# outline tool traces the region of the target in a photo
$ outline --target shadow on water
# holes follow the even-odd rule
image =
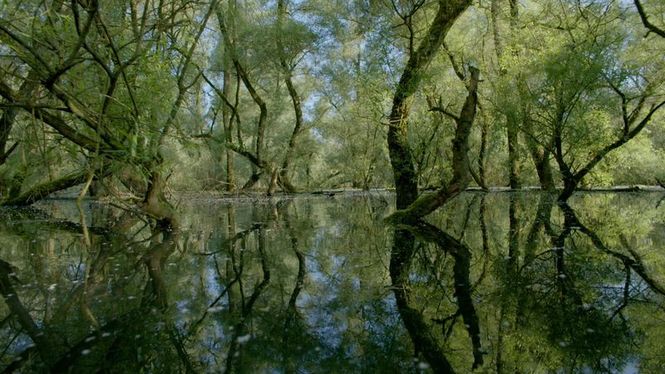
[[[428,221],[405,226],[386,226],[382,219],[391,212],[389,195],[299,199],[236,203],[192,202],[184,209],[181,231],[164,231],[140,216],[91,202],[84,211],[65,202],[53,202],[38,209],[0,211],[0,295],[0,369],[6,372],[288,372],[577,372],[658,372],[665,369],[665,323],[665,253],[665,216],[654,195],[588,194],[561,205],[549,194],[465,194]]]

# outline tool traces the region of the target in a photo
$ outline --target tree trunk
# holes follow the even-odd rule
[[[552,169],[550,163],[550,151],[536,144],[535,141],[527,139],[526,143],[530,151],[539,180],[540,186],[542,190],[551,192],[555,190],[556,187],[554,182]]]
[[[270,178],[268,187],[267,192],[267,196],[272,196],[274,193],[276,189],[279,176],[279,173],[276,167],[274,167],[274,166],[270,168]]]
[[[472,2],[468,0],[461,0],[449,1],[439,0],[438,12],[418,48],[410,57],[400,79],[393,98],[393,102],[389,120],[389,127],[387,140],[396,191],[396,201],[397,209],[404,209],[414,202],[418,196],[417,176],[408,139],[408,121],[411,100],[418,88],[424,72],[442,45],[447,33],[455,21]]]
[[[282,36],[284,23],[287,12],[285,0],[278,0],[278,23],[279,31],[277,37],[277,41],[279,48],[279,58],[286,86],[292,101],[295,117],[295,122],[293,130],[289,139],[288,147],[285,154],[279,176],[279,183],[286,192],[296,192],[296,189],[291,182],[289,176],[289,168],[295,151],[297,138],[301,130],[303,123],[303,115],[300,96],[295,87],[292,80],[292,68],[287,64]]]
[[[12,196],[7,200],[3,201],[0,205],[5,206],[27,206],[46,197],[55,192],[84,183],[86,180],[90,172],[83,170],[85,171],[75,172],[62,177],[55,180],[42,183],[23,193],[16,196]]]
[[[234,166],[234,152],[227,147],[225,147],[226,159],[226,185],[225,187],[226,191],[231,192],[235,191],[236,184]],[[234,119],[230,109],[227,105],[223,105],[222,110],[222,117],[224,129],[224,135],[226,142],[230,143],[232,140],[233,125]],[[231,77],[233,75],[229,66],[230,62],[226,58],[224,62],[223,79],[223,93],[228,99],[232,94],[232,86]]]
[[[519,176],[520,172],[519,167],[519,153],[518,123],[516,116],[508,114],[506,117],[506,131],[508,147],[509,184],[512,190],[520,188],[520,183]],[[492,0],[491,5],[491,15],[493,27],[493,35],[496,55],[498,60],[499,75],[503,77],[506,73],[506,68],[503,66],[502,61],[504,52],[500,28],[499,15],[499,0]],[[511,32],[516,26],[518,11],[516,0],[510,0],[510,18]]]
[[[479,185],[483,190],[487,190],[486,171],[485,162],[487,154],[487,146],[489,133],[487,120],[483,120],[481,130],[481,141],[479,154],[478,159],[478,181]]]
[[[147,189],[143,203],[143,208],[145,212],[154,217],[157,221],[158,225],[165,229],[169,230],[178,228],[178,224],[174,207],[169,203],[164,194],[166,185],[166,181],[159,169],[164,163],[160,160],[152,169],[149,176]]]
[[[252,189],[260,179],[262,172],[255,167],[253,167],[251,176],[249,178],[246,183],[242,186],[241,190],[246,191]]]
[[[476,113],[478,98],[477,92],[479,80],[479,70],[474,67],[469,67],[470,76],[467,85],[468,94],[459,116],[455,117],[456,127],[455,137],[452,142],[453,154],[453,175],[451,180],[444,186],[432,194],[421,195],[412,203],[406,208],[395,212],[389,219],[393,221],[411,221],[419,219],[431,213],[452,198],[463,191],[467,188],[471,178],[469,171],[470,166],[468,154],[469,148],[468,141]]]
[[[519,175],[520,175],[519,165],[518,144],[518,134],[517,123],[508,119],[507,126],[508,154],[509,166],[509,184],[511,189],[519,189],[521,186]]]
[[[228,136],[226,147],[231,150],[247,158],[252,164],[252,174],[246,183],[243,185],[242,190],[246,190],[252,188],[259,180],[263,172],[269,171],[269,165],[263,158],[263,154],[265,138],[265,130],[268,113],[267,105],[252,82],[248,73],[237,56],[235,43],[233,39],[230,35],[231,30],[227,28],[226,22],[223,13],[218,8],[217,15],[219,25],[225,45],[228,49],[230,57],[238,77],[237,79],[242,82],[250,95],[253,102],[259,107],[259,115],[255,140],[254,153],[247,151],[242,144],[239,127],[237,128],[240,147],[236,146],[230,142]],[[231,2],[231,9],[235,10],[236,2]],[[225,93],[221,93],[221,96],[226,97]],[[237,112],[235,117],[237,120]]]

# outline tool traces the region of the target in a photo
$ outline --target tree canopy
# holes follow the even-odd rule
[[[539,186],[547,190],[559,189],[562,200],[581,187],[660,183],[665,177],[662,161],[665,148],[664,4],[658,1],[558,0],[554,1],[386,0],[379,1],[265,0],[127,0],[104,2],[96,0],[0,2],[0,187],[3,205],[27,205],[56,192],[81,184],[93,194],[136,205],[165,224],[175,224],[171,191],[237,191],[290,192],[337,188],[397,188],[398,217],[416,219],[429,214],[468,186]]]

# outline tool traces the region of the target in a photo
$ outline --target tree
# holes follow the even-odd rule
[[[282,162],[281,169],[279,173],[280,183],[286,192],[295,192],[296,188],[292,184],[289,177],[289,168],[293,160],[297,138],[302,130],[304,120],[302,107],[301,98],[293,82],[293,71],[298,58],[299,51],[287,48],[284,41],[286,35],[300,25],[296,24],[287,24],[287,7],[286,0],[278,0],[277,9],[277,38],[279,61],[284,77],[284,81],[293,104],[295,119],[293,130],[289,139],[288,146]]]
[[[49,194],[90,181],[92,192],[112,195],[114,200],[131,202],[164,223],[174,218],[174,210],[167,200],[168,190],[198,190],[225,185],[228,193],[237,189],[292,192],[299,188],[396,187],[399,217],[424,217],[474,182],[485,189],[509,176],[511,186],[538,181],[543,189],[553,190],[560,180],[567,195],[580,186],[618,181],[652,183],[663,130],[641,131],[659,120],[663,78],[658,49],[663,38],[639,38],[644,25],[660,30],[656,3],[638,1],[629,7],[614,3],[561,1],[559,6],[537,1],[522,4],[497,0],[471,8],[471,1],[418,0],[379,2],[278,1],[270,3],[254,0],[186,2],[122,1],[110,4],[93,1],[30,1],[4,6],[0,12],[0,70],[0,176],[4,204],[29,204]],[[649,161],[635,178],[613,158],[626,158],[624,145],[632,139]],[[520,146],[529,151],[533,167],[520,154]],[[437,192],[420,196],[423,186]],[[35,13],[44,23],[28,22]],[[478,130],[471,126],[480,112]]]
[[[395,181],[397,208],[407,210],[405,217],[410,216],[422,217],[437,208],[448,196],[447,186],[438,191],[434,200],[429,198],[423,203],[423,199],[417,206],[413,205],[418,198],[417,176],[413,162],[412,150],[408,140],[410,103],[420,84],[426,69],[442,46],[446,35],[455,21],[470,4],[470,1],[437,1],[438,8],[435,16],[420,44],[410,55],[394,93],[392,107],[389,118],[388,141],[388,147]],[[475,102],[473,108],[468,108],[467,113],[475,112]]]
[[[630,38],[631,26],[621,25],[621,9],[611,4],[591,4],[583,8],[570,4],[566,15],[552,9],[535,15],[543,24],[540,30],[531,30],[534,39],[524,38],[521,45],[513,46],[522,52],[511,57],[510,63],[516,68],[510,74],[518,78],[518,102],[513,104],[523,120],[523,129],[543,189],[550,189],[553,183],[549,162],[550,154],[555,160],[563,183],[562,200],[567,199],[579,185],[610,152],[620,148],[639,134],[663,105],[659,97],[661,90],[662,64],[640,53],[642,41]],[[543,40],[547,41],[544,48],[535,49],[530,43],[543,44]],[[636,40],[635,45],[626,44],[625,40]]]
[[[80,172],[40,184],[4,204],[27,204],[50,193],[81,183],[81,175],[95,174],[103,179],[114,164],[129,165],[140,170],[146,185],[142,206],[145,211],[167,225],[175,225],[174,213],[164,196],[165,182],[163,148],[171,131],[177,126],[178,115],[190,90],[199,79],[192,66],[199,40],[217,4],[213,1],[205,8],[199,10],[187,7],[177,8],[163,2],[139,9],[132,3],[100,6],[97,1],[75,2],[58,17],[54,17],[50,4],[36,3],[10,10],[17,21],[27,19],[24,12],[45,11],[50,21],[43,25],[0,22],[0,38],[20,64],[30,72],[19,86],[26,87],[28,78],[37,80],[43,96],[37,101],[24,97],[12,87],[16,82],[0,81],[0,94],[13,107],[22,109],[54,130],[58,136],[74,144],[89,162]],[[145,100],[147,92],[158,88],[150,80],[159,77],[168,81],[165,99],[171,104],[160,107]],[[190,37],[179,37],[175,30],[196,15],[201,15],[200,22],[190,22]],[[167,72],[150,66],[156,59],[171,70]],[[85,86],[101,80],[102,84],[94,84],[92,92]],[[165,60],[166,55],[172,57],[172,67]],[[51,48],[32,47],[50,44]]]
[[[509,184],[511,189],[516,189],[520,188],[519,153],[519,131],[518,116],[514,113],[506,113],[506,129],[508,152],[509,174]],[[499,73],[499,75],[505,75],[506,67],[503,62],[504,60],[504,50],[502,38],[505,37],[501,34],[500,7],[499,0],[491,0],[491,16],[494,45]],[[514,33],[513,31],[517,26],[519,10],[518,5],[516,0],[509,0],[510,10],[510,35]]]

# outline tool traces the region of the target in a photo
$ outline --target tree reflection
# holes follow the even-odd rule
[[[84,246],[88,251],[88,260],[81,262],[74,275],[73,287],[68,291],[57,292],[57,298],[45,297],[46,308],[42,320],[36,322],[33,317],[40,312],[33,302],[30,307],[18,297],[22,292],[14,287],[20,284],[21,272],[6,261],[0,262],[0,290],[10,310],[10,317],[15,316],[21,329],[33,343],[17,355],[13,362],[4,369],[7,373],[18,369],[61,372],[97,367],[101,359],[112,361],[114,367],[137,368],[145,367],[146,361],[135,354],[136,342],[145,331],[126,322],[142,315],[143,327],[150,331],[151,321],[166,326],[172,332],[173,326],[163,317],[167,304],[167,287],[162,275],[164,263],[171,253],[178,238],[179,232],[163,231],[153,228],[153,234],[146,240],[133,243],[130,237],[113,229],[117,227],[129,228],[137,221],[130,216],[124,215],[108,230],[88,228],[94,235],[94,242],[87,242]],[[148,272],[148,280],[145,285],[140,304],[119,313],[95,317],[89,305],[90,298],[104,287],[108,279],[109,268],[121,242],[135,250],[139,250],[143,242],[147,243],[141,263]],[[82,232],[78,224],[49,221],[53,229],[73,233]],[[121,293],[128,283],[118,282],[113,285],[116,292]],[[55,283],[48,287],[50,293],[63,285]],[[25,211],[28,216],[34,218],[34,212]],[[120,305],[111,305],[111,310]]]
[[[424,358],[435,372],[464,372],[482,367],[498,372],[518,372],[538,367],[550,370],[614,372],[627,366],[636,357],[642,336],[624,313],[633,303],[662,303],[653,296],[663,296],[663,288],[649,273],[638,252],[629,247],[625,234],[619,234],[623,249],[610,249],[599,235],[583,224],[569,204],[556,201],[556,196],[541,193],[530,226],[526,225],[520,196],[508,197],[506,245],[496,235],[492,238],[487,223],[487,206],[484,196],[478,206],[479,232],[478,250],[474,251],[460,239],[429,223],[421,222],[395,227],[390,270],[398,310],[415,348],[415,355]],[[461,335],[454,333],[457,317],[462,317],[468,342],[466,351],[473,359],[465,359],[459,351]],[[436,249],[452,257],[452,266],[429,254],[419,254],[424,245],[434,245]],[[485,263],[483,259],[472,261],[472,252],[487,258],[488,251],[493,251],[493,278],[485,278]],[[467,232],[467,218],[462,218],[460,238],[475,235]],[[433,282],[427,274],[441,274],[449,279]],[[446,305],[447,295],[452,293],[452,304]],[[432,292],[434,282],[438,285],[437,292]],[[646,284],[647,288],[637,287],[638,283]],[[450,227],[449,215],[445,225]],[[470,199],[468,207],[476,202]]]
[[[430,372],[615,372],[638,367],[657,373],[663,366],[661,341],[665,330],[657,321],[665,314],[661,253],[653,250],[665,244],[662,215],[652,199],[593,195],[578,197],[567,205],[546,194],[464,194],[439,215],[407,225],[387,226],[382,221],[390,209],[381,196],[280,200],[195,207],[181,218],[182,230],[165,230],[138,215],[102,206],[84,206],[86,219],[79,222],[80,209],[62,204],[48,210],[0,210],[0,244],[3,248],[0,270],[0,360],[2,370],[26,372],[142,372]],[[626,202],[620,216],[602,207]]]
[[[390,272],[393,285],[393,289],[399,312],[412,339],[417,353],[422,355],[429,363],[436,372],[454,373],[453,367],[446,357],[420,311],[411,305],[410,286],[409,282],[410,268],[414,256],[415,242],[416,238],[423,241],[433,243],[441,250],[451,255],[454,259],[453,272],[454,295],[457,305],[457,310],[451,315],[444,318],[433,319],[437,323],[441,324],[444,337],[449,336],[453,325],[459,316],[461,316],[471,341],[473,359],[472,370],[483,364],[483,353],[481,344],[479,320],[473,303],[470,276],[470,264],[471,254],[468,248],[458,240],[434,226],[422,221],[418,221],[395,230],[394,235],[394,244],[391,257]]]

